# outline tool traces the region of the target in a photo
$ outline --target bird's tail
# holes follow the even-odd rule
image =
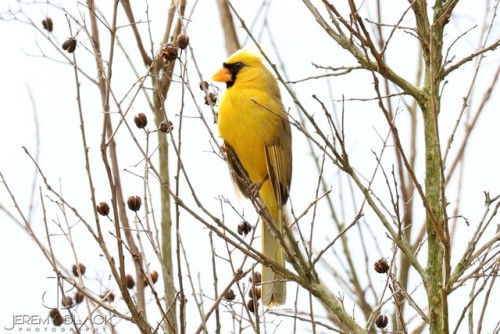
[[[265,306],[270,307],[278,306],[284,304],[286,300],[286,280],[280,275],[276,273],[269,267],[262,265],[262,284],[261,291],[262,301]],[[285,266],[285,256],[283,248],[278,239],[275,238],[273,233],[267,222],[262,218],[260,222],[262,229],[262,254],[266,257],[282,266]],[[270,214],[277,232],[283,235],[283,226],[285,219],[283,212],[283,208],[277,202],[273,193],[269,194],[267,187],[271,188],[270,182],[266,182],[261,190],[260,194]]]

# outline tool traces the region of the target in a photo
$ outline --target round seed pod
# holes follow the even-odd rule
[[[157,282],[159,275],[157,271],[153,271],[152,273],[151,271],[151,279],[154,284]]]
[[[250,278],[250,282],[256,285],[259,285],[261,282],[261,273],[257,271],[256,270]]]
[[[107,302],[111,303],[115,300],[115,296],[114,293],[109,290],[105,290],[103,294],[100,295],[101,299],[105,302]]]
[[[208,89],[209,87],[209,83],[207,81],[204,81],[200,82],[199,86],[200,90],[202,90],[203,91]]]
[[[127,274],[125,277],[125,282],[128,289],[133,289],[135,285],[135,282],[133,278],[130,274]]]
[[[171,43],[166,43],[162,51],[162,56],[168,61],[172,61],[176,59],[178,55],[178,48]]]
[[[74,276],[79,276],[81,273],[82,277],[85,273],[86,271],[86,268],[84,264],[80,263],[76,264],[75,263],[72,267],[72,272]]]
[[[224,296],[224,300],[225,299],[229,301],[233,301],[236,297],[236,296],[233,290],[231,289],[229,289]]]
[[[134,121],[137,127],[141,129],[145,127],[147,124],[148,123],[146,115],[143,113],[139,113],[134,117]]]
[[[261,297],[261,288],[259,287],[254,287],[252,286],[249,290],[249,294],[248,292],[249,297],[255,299],[259,300]]]
[[[374,266],[374,270],[378,273],[387,273],[390,267],[386,259],[384,258],[382,258],[375,262]]]
[[[83,300],[84,298],[84,294],[78,291],[75,294],[75,298],[74,296],[75,302],[76,304],[80,304]]]
[[[388,324],[388,317],[384,314],[379,314],[376,319],[375,322],[376,326],[379,328],[385,328]]]
[[[69,53],[73,53],[75,51],[77,43],[76,39],[72,38],[70,38],[66,40],[62,45],[63,50],[65,50]]]
[[[130,196],[127,201],[128,208],[132,211],[136,212],[140,209],[142,202],[140,197],[138,196]]]
[[[257,307],[258,309],[258,301],[255,300],[255,302],[253,299],[249,299],[247,303],[247,307],[250,312],[255,313],[256,309]]]
[[[51,18],[50,17],[46,17],[42,22],[42,24],[43,28],[49,32],[52,32],[53,28],[53,22]]]
[[[109,214],[110,210],[110,209],[107,203],[105,202],[100,202],[96,207],[97,212],[101,215],[103,216],[107,216]]]
[[[246,221],[242,221],[244,222],[239,223],[237,229],[237,233],[240,235],[245,235],[245,236],[252,230],[252,226]]]
[[[205,104],[208,105],[215,105],[218,99],[217,95],[215,93],[211,92],[210,91],[206,97],[205,95]]]
[[[74,305],[73,300],[71,296],[63,296],[61,303],[63,307],[67,308],[71,308]]]
[[[51,318],[54,325],[55,326],[60,326],[63,324],[64,320],[64,319],[59,310],[57,309],[51,309],[49,312],[49,317]]]
[[[170,121],[164,121],[160,123],[159,130],[164,133],[170,133],[173,129],[173,123]]]
[[[189,37],[187,34],[183,33],[182,33],[178,35],[176,40],[177,42],[177,46],[181,49],[183,50],[184,49],[188,46],[189,42]]]

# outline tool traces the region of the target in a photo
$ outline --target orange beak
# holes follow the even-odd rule
[[[230,72],[227,68],[224,67],[221,69],[212,76],[212,80],[219,82],[228,82],[232,80],[232,76]]]

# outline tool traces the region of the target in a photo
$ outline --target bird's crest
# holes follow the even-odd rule
[[[243,48],[233,53],[226,61],[226,63],[229,63],[242,62],[247,64],[255,62],[259,62],[262,63],[263,57],[263,56],[257,47],[253,46],[249,46],[244,48]]]

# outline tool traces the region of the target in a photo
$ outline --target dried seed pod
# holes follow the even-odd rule
[[[68,308],[72,307],[74,305],[73,300],[71,296],[63,296],[61,303],[63,307]]]
[[[49,316],[52,320],[53,319],[60,313],[58,309],[51,309],[49,312]]]
[[[162,121],[160,125],[159,130],[164,133],[168,133],[172,131],[173,129],[173,123],[170,121]]]
[[[149,277],[154,285],[157,281],[159,277],[159,275],[157,271],[152,271],[149,276]],[[144,285],[149,285],[149,280],[145,278],[144,279]]]
[[[245,235],[245,236],[252,230],[252,226],[246,221],[242,221],[244,222],[239,223],[237,229],[237,233],[240,235]]]
[[[256,285],[259,285],[261,282],[261,273],[257,271],[252,274],[254,275],[250,277],[250,282],[251,282]]]
[[[69,53],[73,53],[75,51],[77,43],[76,39],[72,38],[70,38],[66,40],[62,45],[63,50],[65,50]]]
[[[171,43],[166,43],[162,51],[162,56],[168,61],[172,61],[176,59],[178,55],[178,48],[176,47]]]
[[[205,104],[208,105],[215,105],[217,101],[218,98],[216,94],[211,92],[210,91],[206,97],[205,95]]]
[[[84,294],[79,291],[78,290],[75,294],[75,297],[74,297],[76,304],[80,304],[83,300],[84,298]]]
[[[101,299],[105,302],[107,302],[111,303],[115,300],[115,296],[114,293],[109,290],[105,290],[103,294],[100,295]]]
[[[57,309],[51,309],[49,312],[49,317],[51,318],[54,325],[55,326],[59,326],[63,324],[64,320],[64,319],[59,310]]]
[[[153,271],[152,273],[151,271],[151,279],[154,285],[157,282],[159,275],[157,271]]]
[[[231,289],[230,289],[225,293],[224,298],[225,300],[232,301],[236,298],[236,296],[233,290]]]
[[[200,82],[199,86],[200,90],[202,90],[203,91],[208,89],[209,87],[209,83],[207,81],[204,81]]]
[[[258,308],[258,302],[257,300],[249,299],[247,303],[247,307],[250,312],[255,313],[256,308]]]
[[[53,28],[53,22],[51,18],[50,17],[46,17],[42,22],[42,24],[43,28],[49,32],[52,32]]]
[[[249,297],[255,299],[259,300],[261,297],[261,288],[259,287],[251,286],[248,293]]]
[[[84,264],[80,263],[76,264],[75,263],[72,267],[72,272],[74,276],[79,276],[81,274],[83,276],[85,274],[86,268]]]
[[[128,208],[133,211],[135,212],[139,210],[141,206],[141,198],[138,196],[130,196],[127,201]]]
[[[375,262],[374,266],[374,270],[379,273],[387,273],[387,272],[389,269],[390,268],[388,263],[386,259],[384,258],[382,258]]]
[[[135,282],[133,278],[130,274],[127,274],[125,277],[125,282],[128,289],[133,289],[135,285]]]
[[[134,121],[137,127],[141,129],[145,127],[147,124],[148,123],[146,115],[143,113],[139,113],[134,117]]]
[[[105,202],[100,202],[96,207],[97,212],[101,215],[103,216],[107,216],[109,214],[110,210],[110,209],[107,203]]]
[[[388,317],[384,314],[379,314],[376,319],[375,322],[376,326],[379,328],[385,328],[388,324]]]
[[[182,33],[178,35],[176,41],[177,41],[177,45],[180,49],[184,49],[188,46],[189,42],[189,37],[187,34],[183,33]]]

